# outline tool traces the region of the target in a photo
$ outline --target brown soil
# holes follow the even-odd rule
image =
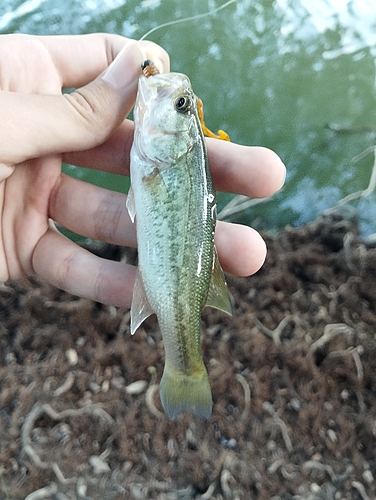
[[[208,308],[203,314],[203,351],[210,375],[215,405],[209,422],[184,414],[171,422],[162,414],[157,388],[163,368],[163,348],[155,321],[148,321],[133,338],[129,335],[129,312],[71,296],[36,279],[8,283],[0,288],[0,499],[8,499],[87,499],[286,499],[370,499],[375,497],[376,457],[375,453],[376,425],[376,250],[365,245],[358,237],[356,223],[332,212],[303,228],[283,230],[275,236],[265,235],[269,250],[266,264],[255,276],[245,279],[227,277],[234,301],[233,318]],[[123,257],[120,248],[104,247],[100,251],[110,258]]]

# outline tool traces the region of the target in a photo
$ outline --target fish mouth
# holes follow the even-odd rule
[[[174,102],[177,95],[184,93],[193,95],[190,80],[186,75],[179,73],[158,73],[158,74],[147,76],[141,75],[138,84],[138,91],[136,103],[134,110],[134,119],[140,124],[148,124],[150,134],[153,128],[151,123],[148,122],[148,118],[153,109],[157,108],[157,103],[171,99],[171,102]]]

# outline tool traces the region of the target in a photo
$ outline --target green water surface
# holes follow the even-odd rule
[[[367,187],[373,164],[372,154],[354,164],[351,159],[376,142],[375,60],[376,50],[376,12],[373,0],[238,0],[234,4],[207,18],[158,30],[149,37],[161,45],[170,53],[172,70],[187,73],[195,91],[204,101],[208,125],[213,129],[223,128],[229,133],[233,141],[249,145],[262,145],[274,149],[287,165],[288,175],[284,189],[271,200],[243,212],[231,215],[230,219],[265,228],[276,228],[288,225],[299,225],[314,219],[320,212],[333,206],[344,196]],[[59,34],[73,34],[105,31],[138,39],[151,28],[167,21],[204,12],[224,3],[216,0],[140,0],[28,0],[24,1],[4,0],[0,6],[0,33]],[[94,183],[125,192],[129,186],[122,177],[65,166],[67,172]],[[376,233],[376,194],[351,202],[360,211],[363,233]],[[231,195],[219,195],[220,210],[231,199]],[[328,124],[339,125],[340,133],[327,128]]]

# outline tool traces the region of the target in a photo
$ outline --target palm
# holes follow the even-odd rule
[[[0,204],[3,208],[1,216],[3,229],[0,249],[5,255],[8,271],[8,277],[14,279],[33,272],[32,258],[33,252],[39,240],[48,229],[49,203],[51,193],[59,178],[61,170],[61,155],[52,155],[47,157],[24,161],[16,166],[11,164],[5,165],[7,178],[1,185]],[[0,39],[0,60],[1,90],[15,92],[30,93],[57,94],[61,92],[61,78],[45,46],[37,38],[27,37],[26,45],[24,36],[6,38]],[[20,123],[20,126],[33,128],[33,122]],[[0,157],[0,161],[4,163],[4,159]]]

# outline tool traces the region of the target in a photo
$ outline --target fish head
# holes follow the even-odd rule
[[[135,130],[135,142],[140,155],[145,158],[168,163],[173,163],[190,150],[195,141],[202,135],[198,117],[197,100],[192,90],[190,80],[186,75],[178,73],[162,73],[148,77],[140,76],[137,96],[134,110]]]

